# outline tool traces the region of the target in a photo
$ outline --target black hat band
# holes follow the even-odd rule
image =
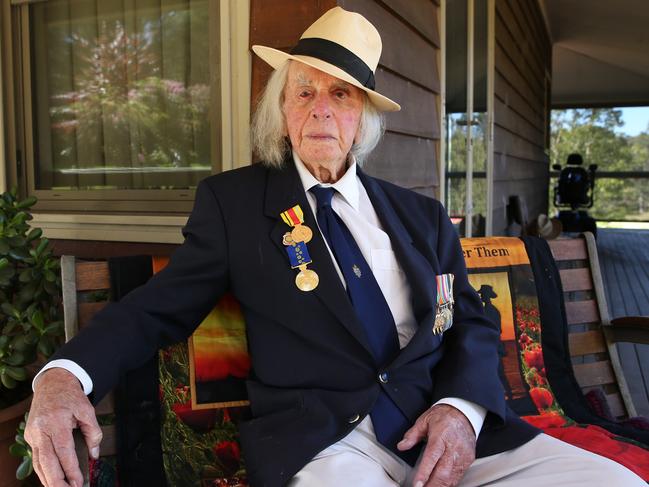
[[[313,57],[329,63],[343,70],[354,78],[365,87],[371,90],[375,90],[375,81],[374,74],[367,64],[359,57],[349,50],[337,43],[321,38],[305,38],[300,40],[296,46],[289,53],[293,55],[301,55]]]

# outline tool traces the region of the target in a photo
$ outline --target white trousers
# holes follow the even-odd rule
[[[616,462],[566,443],[544,434],[540,435],[518,448],[498,454],[478,459],[468,469],[458,487],[492,486],[497,487],[555,487],[559,486],[582,487],[647,487],[647,483],[631,471]],[[336,487],[343,486],[366,487],[384,487],[411,486],[414,469],[387,450],[379,447],[370,452],[359,449],[358,444],[345,438],[322,452],[301,470],[289,483],[289,487]]]

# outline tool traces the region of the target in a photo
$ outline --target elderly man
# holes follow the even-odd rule
[[[513,415],[506,407],[498,375],[498,329],[484,317],[481,301],[469,284],[458,239],[440,203],[365,175],[358,166],[381,138],[381,111],[399,110],[398,105],[374,90],[374,74],[382,48],[379,34],[364,17],[334,7],[310,27],[290,54],[255,45],[254,51],[275,68],[256,113],[253,132],[255,146],[264,163],[206,178],[198,187],[195,206],[184,232],[185,240],[166,269],[118,303],[107,307],[79,337],[68,344],[35,380],[35,395],[26,435],[34,451],[34,467],[46,486],[81,485],[70,430],[79,425],[94,456],[101,438],[87,394],[96,402],[129,370],[141,364],[159,348],[187,338],[224,292],[232,291],[244,309],[253,373],[247,385],[254,418],[239,427],[251,485],[290,486],[501,485],[643,485],[642,481],[618,464],[546,437]],[[443,307],[437,307],[438,283],[454,291]]]

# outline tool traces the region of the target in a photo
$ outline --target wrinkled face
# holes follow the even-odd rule
[[[347,156],[358,132],[365,94],[356,87],[316,69],[299,62],[291,62],[284,92],[283,110],[292,147],[307,166],[326,168],[331,171],[336,171],[345,166]]]

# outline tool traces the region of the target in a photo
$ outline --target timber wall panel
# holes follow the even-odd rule
[[[542,161],[544,156],[543,148],[531,143],[524,139],[515,136],[516,134],[501,126],[495,125],[494,130],[494,150],[497,155],[501,155],[509,157],[514,157],[530,161]],[[500,175],[497,172],[495,176]]]
[[[419,86],[401,78],[384,69],[378,69],[377,76],[377,86],[381,86],[381,93],[390,98],[399,102],[402,108],[400,112],[393,112],[386,115],[386,130],[429,139],[439,139],[440,135],[439,126],[439,116],[437,106],[437,95]]]
[[[537,2],[533,0],[501,0],[496,2],[494,137],[494,189],[493,228],[494,234],[505,234],[507,225],[505,207],[510,196],[519,195],[526,207],[528,220],[548,211],[547,185],[539,182],[547,182],[549,178],[549,164],[546,152],[549,116],[546,73],[550,73],[551,61],[551,46]]]
[[[376,158],[381,160],[382,164],[372,164],[372,173],[377,177],[391,181],[398,180],[401,186],[418,191],[429,196],[433,196],[434,190],[438,185],[438,174],[435,168],[435,155],[437,151],[437,141],[395,133],[388,132],[375,150]]]
[[[437,21],[438,10],[437,5],[429,0],[384,0],[383,4],[410,25],[413,29],[417,30],[420,34],[437,47],[439,48],[440,44],[439,24]],[[435,22],[430,21],[435,18]]]
[[[339,5],[343,8],[361,13],[376,26],[382,36],[383,52],[377,74],[377,90],[398,102],[403,107],[400,112],[386,114],[386,133],[383,140],[366,162],[365,169],[370,174],[430,196],[434,195],[438,186],[437,170],[440,132],[439,121],[439,97],[440,77],[438,64],[439,58],[439,6],[430,0],[339,0]]]

